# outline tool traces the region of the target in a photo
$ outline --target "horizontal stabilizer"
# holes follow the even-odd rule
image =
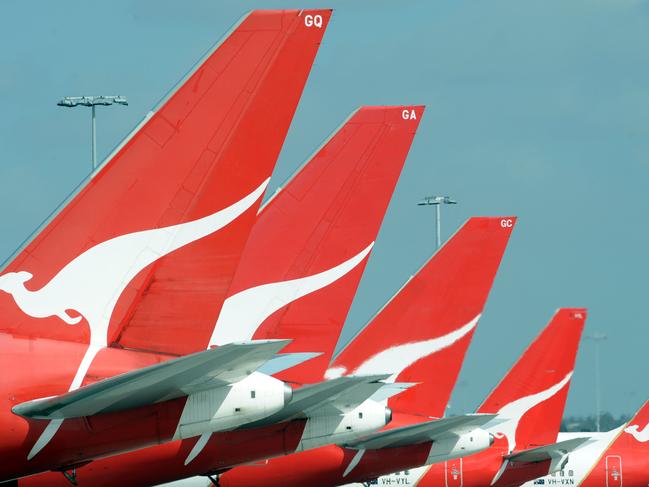
[[[484,425],[496,416],[489,414],[471,414],[434,420],[377,432],[345,445],[350,448],[363,450],[398,447],[423,443],[454,435],[458,435]]]
[[[377,401],[376,397],[384,396],[388,398],[401,393],[406,390],[414,384],[408,383],[400,383],[394,384],[382,382],[386,376],[365,376],[366,381],[358,383],[355,387],[351,387],[335,397],[331,397],[325,402],[308,409],[306,412],[308,416],[322,416],[344,414],[350,412],[367,400],[372,400]]]
[[[388,377],[384,375],[342,377],[305,386],[294,390],[291,402],[279,412],[260,421],[246,426],[257,426],[285,421],[298,418],[304,418],[317,412],[319,414],[329,408],[336,409],[338,413],[343,409],[345,405],[350,403],[354,397],[358,405],[367,399],[385,384],[381,381]]]
[[[510,462],[523,463],[532,463],[551,460],[557,456],[568,454],[582,446],[592,439],[589,437],[579,437],[535,448],[515,452],[505,456]]]
[[[258,370],[258,372],[268,375],[273,375],[301,364],[314,358],[321,356],[322,352],[300,352],[298,353],[292,353],[278,354],[270,360],[262,365]]]
[[[376,402],[380,402],[388,399],[397,395],[414,386],[419,383],[407,382],[396,382],[394,383],[386,383],[369,398],[371,400]]]
[[[387,379],[387,375],[374,375],[372,376],[358,376],[344,377],[303,387],[295,391],[292,401],[288,408],[296,417],[306,416],[325,407],[329,408],[342,409],[352,401],[356,401],[357,406],[385,384],[379,381]]]
[[[291,340],[260,340],[227,345],[196,353],[118,375],[58,396],[34,400],[17,405],[12,409],[14,413],[25,417],[41,419],[62,419],[88,416],[100,413],[118,411],[142,406],[176,398],[210,387],[216,387],[239,381],[255,371],[288,344]]]

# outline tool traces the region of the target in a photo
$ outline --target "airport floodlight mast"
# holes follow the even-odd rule
[[[584,339],[594,341],[595,351],[595,378],[596,400],[596,431],[600,433],[601,409],[600,370],[600,344],[608,338],[604,333],[596,332],[591,335],[586,335]]]
[[[127,99],[123,96],[119,95],[113,96],[107,96],[102,95],[98,96],[87,96],[65,97],[56,104],[59,106],[72,108],[79,106],[91,107],[92,148],[92,169],[93,171],[97,168],[96,155],[96,106],[100,105],[107,106],[115,104],[124,105],[128,105]]]
[[[451,204],[457,204],[457,201],[448,196],[427,196],[422,199],[417,205],[422,206],[436,205],[436,247],[438,250],[441,245],[441,206]]]

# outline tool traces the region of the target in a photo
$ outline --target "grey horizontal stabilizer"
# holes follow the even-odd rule
[[[34,400],[19,404],[12,408],[13,412],[24,417],[43,419],[62,419],[89,416],[100,413],[124,410],[185,396],[193,392],[236,382],[251,374],[288,344],[290,340],[261,340],[228,344],[216,348],[173,359],[147,367],[127,372],[77,389],[58,396]]]
[[[298,353],[291,353],[279,354],[275,356],[267,362],[262,365],[257,371],[269,375],[273,375],[296,366],[323,354],[319,352],[300,352]]]
[[[568,454],[591,440],[591,437],[579,437],[547,445],[512,453],[504,457],[511,462],[522,463],[532,463],[550,460],[558,454]]]
[[[316,411],[320,413],[325,408],[337,408],[354,400],[358,405],[369,397],[379,388],[385,385],[382,381],[389,376],[383,373],[382,375],[342,377],[304,386],[294,390],[291,402],[277,413],[257,422],[246,425],[246,427],[253,427],[285,421],[298,418],[305,418]],[[360,394],[354,394],[357,390]]]
[[[397,428],[376,432],[345,445],[350,448],[367,450],[372,449],[389,448],[423,443],[452,435],[459,435],[477,427],[482,426],[494,418],[494,414],[472,414],[432,420]]]

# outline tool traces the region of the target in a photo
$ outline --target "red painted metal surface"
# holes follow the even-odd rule
[[[375,239],[423,111],[423,107],[409,107],[419,115],[416,119],[403,117],[404,107],[366,107],[357,111],[318,153],[308,162],[262,210],[254,227],[238,268],[230,295],[269,283],[289,281],[324,272],[366,249]],[[97,461],[80,470],[80,479],[100,486],[106,469],[123,485],[140,485],[218,470],[237,464],[284,454],[295,450],[301,437],[302,421],[287,423],[283,434],[273,438],[268,428],[213,435],[204,450],[187,467],[183,463],[197,439],[161,446]],[[299,373],[301,382],[322,378],[360,279],[367,256],[359,265],[333,283],[281,308],[262,323],[254,338],[278,338],[288,336],[294,339],[293,351],[325,351],[325,360],[307,363]],[[100,363],[104,373],[110,373],[113,358],[104,354]],[[55,481],[50,474],[31,478],[30,483]],[[293,368],[288,370],[286,378],[295,381]],[[268,258],[269,249],[273,249],[273,259]],[[314,343],[314,335],[323,338]],[[224,442],[231,447],[223,449]]]
[[[2,375],[0,421],[3,432],[0,438],[0,480],[164,441],[172,435],[180,413],[181,401],[114,415],[103,415],[92,422],[81,420],[65,421],[48,445],[29,462],[26,457],[48,422],[28,421],[10,413],[15,403],[68,391],[97,325],[61,300],[52,302],[52,283],[71,282],[69,263],[107,247],[116,247],[114,239],[140,232],[187,223],[212,215],[252,193],[270,177],[331,12],[323,11],[264,11],[250,13],[179,88],[138,130],[5,269],[5,275],[19,271],[32,273],[22,292],[32,301],[18,302],[14,289],[3,287],[0,296],[3,370],[13,370]],[[259,197],[243,213],[221,229],[191,242],[144,267],[126,286],[113,309],[104,309],[110,321],[98,343],[177,355],[204,349],[232,278],[259,207]],[[57,297],[66,291],[83,291],[102,279],[102,269],[110,269],[110,259],[96,268],[77,271],[75,287],[57,289]],[[95,380],[107,372],[105,349],[99,352],[96,367],[91,366],[84,380]],[[110,363],[114,371],[127,370],[130,365],[163,358],[146,357]],[[319,28],[304,21],[307,14],[321,16],[324,22]],[[36,303],[42,316],[22,310]],[[54,308],[50,314],[41,311],[46,305]]]

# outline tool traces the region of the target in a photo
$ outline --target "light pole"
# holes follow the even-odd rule
[[[436,246],[438,249],[441,245],[441,206],[445,204],[457,204],[457,201],[448,196],[427,196],[421,200],[417,205],[422,206],[436,205]]]
[[[82,106],[91,107],[91,115],[92,145],[92,170],[96,169],[97,164],[96,161],[96,106],[99,105],[107,106],[115,104],[128,105],[127,99],[123,96],[119,95],[115,96],[105,96],[91,96],[65,97],[56,104],[59,106],[72,108],[78,106]]]
[[[595,332],[591,335],[586,335],[584,339],[593,341],[595,346],[595,378],[596,400],[596,428],[597,432],[600,432],[601,406],[600,374],[600,344],[608,338],[605,334],[599,332]]]

